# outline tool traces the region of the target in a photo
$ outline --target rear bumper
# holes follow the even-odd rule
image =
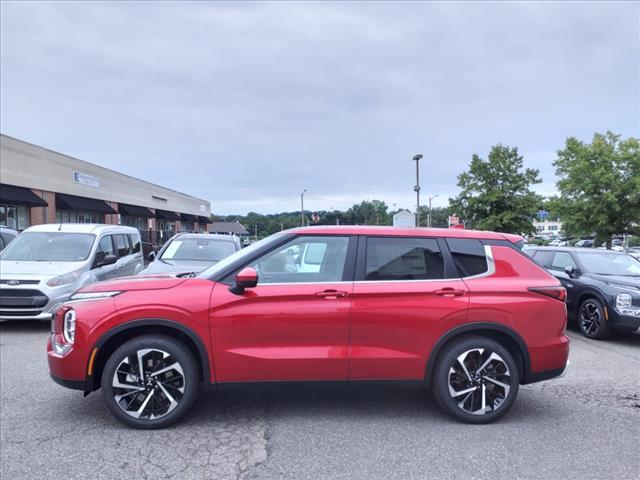
[[[551,342],[545,345],[537,347],[530,347],[529,351],[531,358],[531,370],[525,375],[524,380],[520,383],[527,384],[547,380],[561,376],[565,374],[569,363],[569,339],[566,335],[562,335]]]

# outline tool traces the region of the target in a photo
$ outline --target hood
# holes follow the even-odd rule
[[[167,263],[160,260],[152,262],[144,269],[138,275],[174,274],[187,273],[191,272],[198,273],[204,270],[216,262],[208,262],[204,263],[200,262],[171,263]]]
[[[8,261],[1,260],[0,263],[0,279],[46,280],[52,277],[66,274],[80,269],[84,267],[86,262],[46,262]]]
[[[94,292],[117,291],[159,290],[173,288],[183,283],[186,279],[178,278],[171,276],[161,276],[163,275],[154,276],[123,277],[116,280],[107,281],[95,283],[81,289],[80,292]]]
[[[616,275],[614,275],[586,274],[590,277],[596,280],[603,282],[629,286],[634,287],[640,290],[640,277],[636,277]]]

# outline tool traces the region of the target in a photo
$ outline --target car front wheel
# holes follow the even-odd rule
[[[193,355],[183,343],[171,337],[162,335],[144,335],[130,340],[119,347],[107,360],[102,377],[103,396],[108,407],[117,419],[131,427],[141,429],[150,429],[166,427],[174,423],[187,413],[196,397],[199,385],[199,373],[197,364]]]
[[[438,360],[434,373],[434,396],[444,410],[456,418],[465,422],[477,424],[492,422],[504,415],[511,407],[517,395],[519,384],[519,372],[517,364],[510,352],[499,343],[491,339],[483,337],[463,337],[448,345],[445,352]]]
[[[610,335],[610,331],[606,323],[603,304],[598,300],[594,298],[589,298],[580,305],[578,312],[578,325],[581,332],[585,337],[596,339],[605,339]]]

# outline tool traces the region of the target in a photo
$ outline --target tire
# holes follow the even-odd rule
[[[609,337],[611,333],[605,319],[604,307],[601,301],[595,298],[588,298],[580,304],[578,309],[577,318],[578,327],[580,331],[585,337],[593,339],[605,339]]]
[[[153,334],[140,336],[129,340],[114,351],[105,364],[102,376],[102,393],[108,408],[118,420],[130,427],[138,429],[156,429],[166,427],[176,422],[186,414],[191,407],[197,395],[200,381],[198,364],[192,353],[182,342],[169,336]],[[139,375],[141,363],[144,375]]]
[[[435,365],[433,387],[436,400],[443,410],[459,420],[470,424],[483,424],[495,421],[508,412],[517,397],[519,385],[519,372],[518,365],[509,351],[498,342],[488,338],[479,336],[466,336],[455,340],[447,346]]]

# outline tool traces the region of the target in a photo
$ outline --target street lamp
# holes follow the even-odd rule
[[[305,226],[304,209],[304,195],[307,191],[307,189],[304,189],[301,193],[301,223],[303,227]]]
[[[429,202],[428,221],[428,228],[431,228],[432,222],[432,200],[440,195],[437,194],[433,196],[430,196],[429,198]]]
[[[414,190],[416,193],[416,226],[420,227],[420,210],[419,212],[420,204],[420,195],[419,172],[419,162],[423,157],[422,153],[414,155],[412,160],[416,162],[416,185],[414,186]]]

